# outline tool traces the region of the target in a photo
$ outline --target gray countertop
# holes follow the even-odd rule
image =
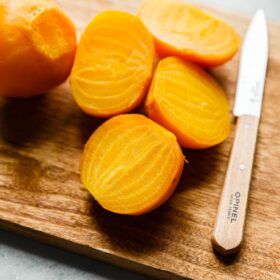
[[[138,280],[151,279],[104,263],[93,260],[36,242],[14,234],[0,231],[0,280],[70,280],[109,279],[121,280],[129,279]],[[257,9],[263,8],[268,18],[275,20],[280,20],[280,0],[226,0],[199,0],[202,2],[215,5],[219,7],[233,10],[252,16]]]

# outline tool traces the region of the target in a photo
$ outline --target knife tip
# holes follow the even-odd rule
[[[266,17],[265,13],[263,9],[259,9],[259,11],[258,9],[254,16],[255,19],[262,20],[266,22]]]

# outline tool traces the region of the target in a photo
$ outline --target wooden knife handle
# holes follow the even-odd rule
[[[238,118],[237,123],[236,133],[230,158],[223,189],[221,196],[217,215],[212,238],[212,242],[214,249],[223,255],[229,255],[238,251],[242,245],[245,221],[249,190],[253,163],[257,136],[258,130],[259,118],[254,116],[249,116],[245,115]]]

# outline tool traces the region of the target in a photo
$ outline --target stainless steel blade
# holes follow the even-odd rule
[[[268,33],[266,19],[263,11],[259,10],[255,15],[248,29],[241,52],[241,57],[239,69],[239,73],[234,109],[234,116],[249,115],[260,117],[265,81],[268,57]]]

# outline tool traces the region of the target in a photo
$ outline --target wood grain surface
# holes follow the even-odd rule
[[[39,240],[159,278],[172,279],[280,279],[280,135],[280,92],[280,24],[270,23],[270,55],[262,118],[261,120],[249,202],[244,246],[240,254],[230,258],[220,257],[212,252],[211,236],[232,142],[234,129],[226,142],[214,148],[202,151],[184,150],[188,163],[179,186],[170,200],[157,210],[140,217],[128,217],[111,214],[100,208],[85,189],[81,186],[79,178],[79,159],[85,142],[101,121],[87,116],[78,109],[70,95],[68,82],[45,95],[27,100],[0,99],[0,226]],[[134,12],[139,2],[128,0],[82,0],[76,1],[58,0],[62,7],[74,19],[79,33],[98,11],[106,9],[122,9]],[[232,105],[235,89],[239,56],[229,63],[211,71],[228,93]],[[243,35],[250,19],[244,17],[211,9],[210,11],[229,22]]]

